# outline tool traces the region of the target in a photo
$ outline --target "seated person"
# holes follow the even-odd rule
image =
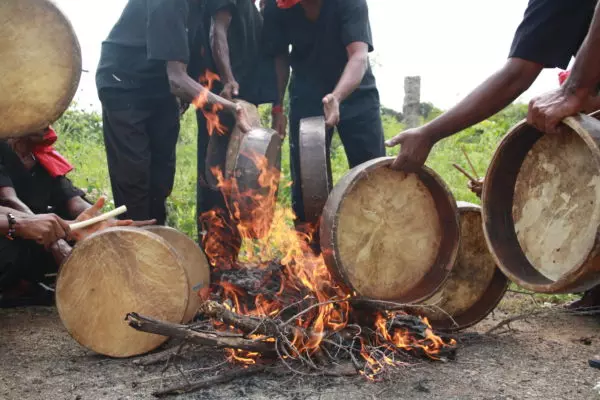
[[[73,220],[82,221],[98,215],[104,204],[104,197],[93,206],[84,198],[84,192],[74,186],[65,176],[73,167],[51,147],[57,138],[53,129],[48,129],[19,138],[0,140],[0,258],[0,308],[18,305],[48,305],[53,303],[53,293],[45,277],[56,273],[59,266],[72,250],[67,240],[79,240],[98,230],[117,225],[131,225],[133,221],[119,221],[113,220],[97,224],[84,230],[71,233],[67,221]],[[137,225],[153,223],[149,221]]]

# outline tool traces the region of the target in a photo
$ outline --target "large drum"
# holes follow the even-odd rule
[[[483,189],[483,204],[484,228],[487,241],[498,265],[509,278],[524,288],[540,293],[563,293],[584,291],[600,283],[600,247],[598,242],[600,222],[600,122],[592,117],[582,115],[564,120],[570,128],[569,133],[558,135],[545,135],[523,121],[513,128],[501,142],[491,162]]]
[[[461,230],[461,240],[457,259],[448,279],[440,289],[425,304],[430,306],[419,310],[421,315],[428,317],[433,327],[437,329],[458,330],[467,328],[483,320],[499,303],[508,287],[508,280],[496,265],[487,247],[483,231],[480,207],[474,204],[463,202],[458,202]]]
[[[0,138],[20,136],[42,130],[57,120],[68,107],[76,92],[80,79],[82,63],[79,43],[70,22],[54,3],[48,0],[1,0],[0,5],[0,36],[2,42],[0,56],[0,111]]]
[[[355,294],[358,299],[379,300],[400,303],[409,303],[422,301],[433,295],[447,278],[456,260],[460,235],[458,216],[455,200],[443,181],[430,169],[424,168],[414,175],[389,169],[393,158],[379,158],[360,165],[351,170],[333,189],[325,206],[321,222],[320,235],[321,245],[326,264],[337,280]]]
[[[64,325],[73,338],[85,347],[98,353],[113,357],[129,357],[152,351],[166,341],[166,337],[138,332],[130,328],[124,320],[126,313],[135,312],[173,323],[187,322],[194,314],[197,304],[197,292],[202,284],[208,284],[206,277],[208,273],[206,260],[197,255],[181,254],[177,250],[200,251],[197,247],[193,250],[175,233],[160,229],[160,236],[144,229],[120,227],[110,229],[94,234],[77,244],[72,253],[61,267],[57,281],[56,301],[59,314]]]

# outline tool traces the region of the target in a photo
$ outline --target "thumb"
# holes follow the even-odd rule
[[[104,206],[106,199],[106,197],[102,195],[90,209],[91,212],[96,213],[100,212],[100,211]]]
[[[322,101],[325,105],[329,104],[330,100],[330,95],[328,95],[324,97]]]
[[[402,132],[394,137],[386,141],[385,144],[388,147],[393,147],[399,144],[403,141],[403,138],[404,136]]]

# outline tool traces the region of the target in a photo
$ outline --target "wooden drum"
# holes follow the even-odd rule
[[[124,319],[127,313],[135,312],[173,323],[187,322],[192,317],[196,307],[196,292],[207,275],[207,261],[201,257],[178,253],[177,248],[192,253],[191,247],[179,236],[161,227],[160,236],[144,229],[121,227],[104,230],[92,235],[78,244],[60,269],[56,289],[56,301],[59,314],[64,325],[73,338],[85,347],[97,353],[113,357],[128,357],[142,354],[154,350],[166,341],[166,337],[139,332],[130,328]],[[199,264],[193,265],[187,263],[193,260]]]
[[[472,326],[484,319],[498,304],[506,291],[509,282],[502,272],[496,265],[487,247],[483,231],[480,207],[470,203],[458,202],[461,230],[461,238],[458,257],[447,281],[425,304],[431,306],[418,310],[419,314],[428,318],[433,327],[437,329],[458,330]]]
[[[407,303],[423,301],[433,295],[447,278],[456,260],[460,235],[458,216],[455,200],[443,181],[431,170],[425,167],[416,174],[395,171],[389,168],[393,158],[379,158],[357,166],[341,179],[331,193],[324,209],[320,231],[320,240],[325,262],[334,276],[360,299]]]
[[[593,117],[581,115],[564,120],[570,128],[568,133],[557,135],[545,135],[523,121],[514,127],[501,142],[491,162],[483,189],[483,213],[485,237],[498,265],[509,278],[524,288],[540,293],[557,293],[580,292],[600,284],[600,247],[598,242],[600,222],[600,122]]]
[[[57,120],[68,107],[76,92],[80,80],[82,63],[79,43],[70,22],[54,3],[48,0],[1,0],[0,5],[0,37],[2,41],[0,63],[0,94],[0,138],[21,136],[42,130]]]

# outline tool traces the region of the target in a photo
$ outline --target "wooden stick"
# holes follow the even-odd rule
[[[476,178],[479,179],[479,175],[473,165],[466,151],[463,146],[462,151]]]
[[[452,163],[453,167],[455,168],[464,175],[471,181],[474,182],[478,182],[478,179],[473,178],[468,172],[459,165],[455,163]]]
[[[160,321],[133,313],[126,315],[126,320],[131,327],[139,331],[170,337],[183,339],[192,343],[219,348],[231,348],[244,350],[252,352],[266,353],[270,353],[274,351],[274,344],[237,337],[231,337],[221,336],[216,333],[208,333],[195,331],[188,326]]]
[[[76,231],[88,227],[97,223],[105,221],[117,216],[125,213],[127,210],[126,206],[122,206],[118,208],[106,213],[90,219],[83,221],[70,224],[71,231]]]

